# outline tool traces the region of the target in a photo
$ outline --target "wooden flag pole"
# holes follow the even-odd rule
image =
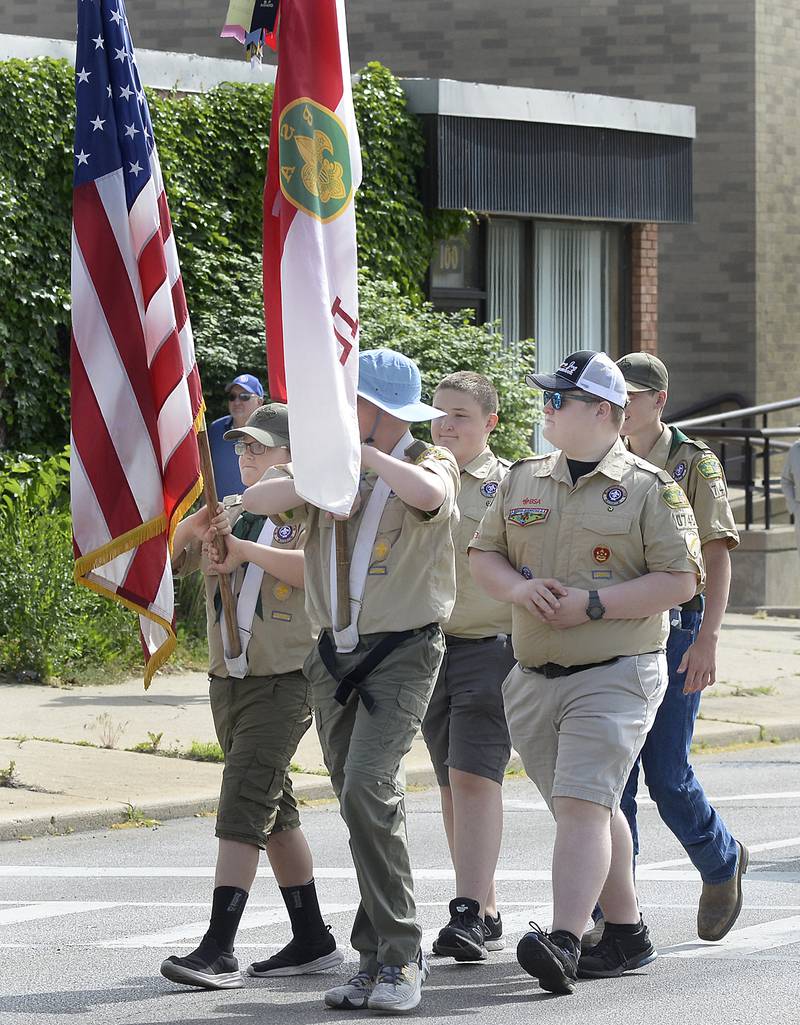
[[[347,548],[347,529],[348,521],[336,519],[334,527],[335,533],[337,595],[337,614],[335,626],[337,632],[346,629],[350,624],[350,600],[349,579],[350,565]]]
[[[229,657],[234,658],[241,656],[241,645],[238,627],[235,603],[231,587],[230,576],[226,574],[218,577],[220,593],[227,631]],[[218,504],[218,500],[207,430],[203,419],[202,427],[198,431],[197,435],[204,486],[204,497],[207,508],[214,515]],[[227,547],[223,536],[217,535],[213,541],[220,559],[224,559],[227,552]]]

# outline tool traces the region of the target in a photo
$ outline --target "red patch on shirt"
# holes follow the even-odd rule
[[[596,546],[593,550],[592,554],[595,561],[600,564],[607,562],[610,558],[612,553],[611,549],[605,546]]]

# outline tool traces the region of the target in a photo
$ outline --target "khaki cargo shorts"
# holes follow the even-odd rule
[[[502,784],[511,751],[511,747],[504,709],[501,685],[514,663],[510,640],[492,638],[475,642],[449,639],[445,635],[446,651],[422,726],[422,733],[431,758],[439,786],[449,786],[449,768],[459,770]]]
[[[551,810],[554,797],[574,797],[604,806],[615,812],[632,767],[641,749],[667,687],[667,665],[663,652],[621,657],[610,664],[552,679],[516,665],[503,683],[503,696],[513,748],[519,753],[528,776],[533,780]]]
[[[225,756],[225,761],[216,824],[216,836],[265,848],[269,834],[299,827],[300,819],[288,769],[299,743],[312,721],[309,685],[302,673],[298,671],[281,675],[239,679],[210,677],[210,702],[218,741]]]

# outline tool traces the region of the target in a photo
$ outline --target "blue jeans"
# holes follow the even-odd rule
[[[736,844],[725,824],[710,803],[688,760],[695,722],[700,707],[701,693],[683,694],[685,674],[678,674],[678,667],[686,651],[695,640],[702,621],[702,612],[681,611],[681,626],[671,626],[667,647],[669,681],[665,695],[639,757],[632,770],[621,799],[621,808],[631,827],[635,856],[639,853],[636,798],[640,762],[643,769],[646,785],[662,819],[682,845],[705,883],[725,882],[735,874],[738,852]]]

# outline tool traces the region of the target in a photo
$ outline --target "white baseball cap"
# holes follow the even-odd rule
[[[627,403],[627,386],[621,370],[606,353],[588,350],[581,350],[567,356],[558,369],[552,374],[526,374],[526,383],[533,387],[551,391],[581,390],[623,408]]]

